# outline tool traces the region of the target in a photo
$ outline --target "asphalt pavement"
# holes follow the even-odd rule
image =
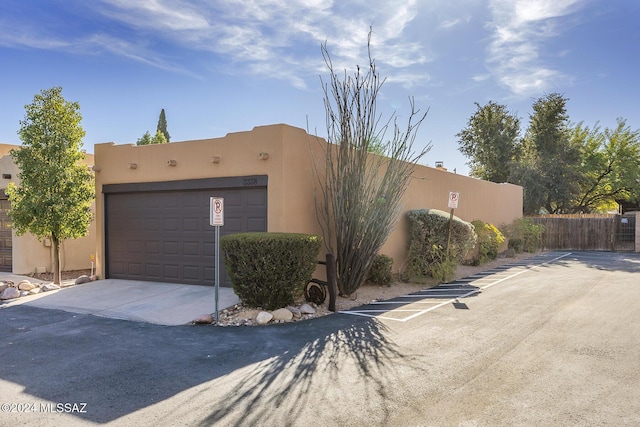
[[[257,327],[166,326],[21,305],[0,308],[0,426],[84,426],[88,425],[137,426],[177,425],[192,426],[332,425],[351,426],[531,426],[640,425],[640,304],[640,254],[626,253],[549,253],[553,262],[543,263],[534,257],[529,264],[515,266],[501,279],[489,282],[490,274],[482,278],[492,285],[476,286],[482,291],[464,299],[464,310],[450,303],[401,321],[391,312],[388,319],[339,313],[302,322]],[[397,312],[419,303],[413,300],[407,305],[390,309]]]

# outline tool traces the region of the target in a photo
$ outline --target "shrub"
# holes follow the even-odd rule
[[[449,247],[447,251],[447,243],[449,231],[450,214],[443,211],[432,209],[411,210],[407,213],[408,221],[409,243],[407,265],[405,276],[412,281],[423,281],[428,276],[435,274],[440,278],[452,276],[457,265],[475,245],[477,237],[471,224],[454,216],[451,226],[451,233]],[[441,274],[434,270],[448,272],[452,274]]]
[[[477,264],[483,264],[497,258],[501,245],[504,243],[505,239],[504,235],[493,225],[476,219],[472,224],[477,235]]]
[[[369,271],[367,277],[368,282],[380,285],[390,285],[393,279],[392,269],[393,263],[393,259],[390,257],[383,254],[377,254],[374,259],[372,266]]]
[[[542,242],[542,237],[544,230],[544,226],[540,224],[535,224],[532,219],[523,217],[516,220],[510,225],[507,228],[506,233],[510,241],[509,247],[514,249],[518,253],[523,251],[531,253],[535,252],[541,248]],[[515,240],[515,243],[510,242]]]
[[[249,306],[260,307],[270,310],[280,308],[293,303],[295,294],[300,292],[311,279],[317,263],[317,259],[322,243],[321,237],[313,235],[292,233],[264,233],[244,233],[228,235],[221,238],[221,247],[223,251],[226,270],[231,280],[234,291],[243,302]]]
[[[508,242],[508,249],[510,249],[514,251],[514,253],[519,253],[523,252],[523,243],[522,239],[518,238],[510,238]]]
[[[455,277],[455,273],[459,260],[457,260],[446,251],[442,246],[434,245],[433,249],[434,257],[434,261],[428,266],[428,274],[439,282],[446,283],[450,282]]]

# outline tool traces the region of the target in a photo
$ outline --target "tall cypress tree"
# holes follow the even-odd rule
[[[167,129],[167,123],[166,119],[165,110],[163,109],[162,108],[159,118],[157,126],[157,131],[161,132],[164,136],[166,140],[166,142],[170,142],[170,135]]]

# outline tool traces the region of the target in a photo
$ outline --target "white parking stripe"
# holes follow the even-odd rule
[[[549,264],[572,254],[568,252],[542,263],[533,265],[529,264],[524,264],[520,266],[509,266],[499,272],[503,273],[508,269],[524,267],[518,271],[507,276],[494,281],[481,287],[459,295],[451,295],[452,298],[435,305],[427,309],[418,310],[404,309],[379,310],[371,309],[367,309],[348,311],[339,311],[339,313],[397,321],[401,322],[405,322],[432,311],[455,302],[459,299],[480,293],[480,290],[485,290],[495,285],[517,276],[535,269],[535,268]],[[399,313],[402,312],[410,312],[414,314],[403,318],[396,318],[379,315],[373,315],[367,313]],[[410,298],[419,297],[423,299],[430,299],[427,295],[415,295],[406,295],[398,298]],[[398,304],[402,302],[375,302],[378,304]],[[424,301],[414,301],[407,304],[427,303],[429,303]],[[445,295],[439,294],[438,297],[450,297],[450,295]],[[452,288],[441,289],[441,290],[450,292]],[[470,288],[457,288],[464,291]],[[420,292],[426,292],[435,290],[431,290],[427,289]],[[501,274],[497,273],[491,276],[497,276]]]

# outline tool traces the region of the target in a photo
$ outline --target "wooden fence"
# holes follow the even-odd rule
[[[604,251],[625,250],[633,250],[633,247],[627,248],[628,245],[621,246],[619,241],[620,215],[586,214],[576,214],[574,215],[544,215],[532,217],[534,223],[543,225],[545,229],[542,239],[542,245],[544,249],[581,250],[600,250]]]

